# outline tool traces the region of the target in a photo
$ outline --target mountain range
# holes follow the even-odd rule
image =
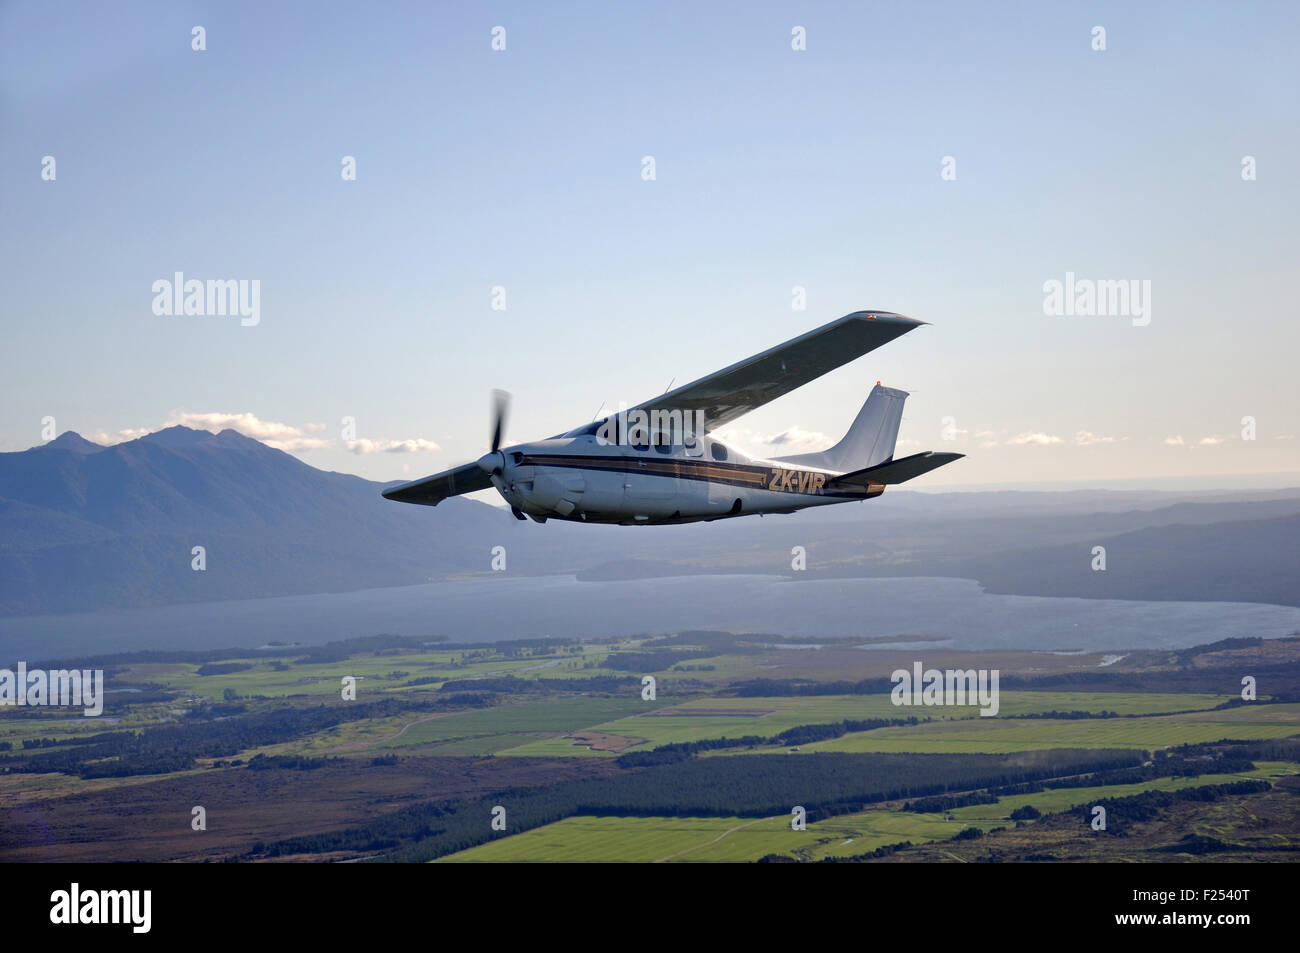
[[[27,451],[0,454],[0,615],[17,616],[404,586],[488,572],[493,546],[505,545],[509,572],[529,575],[565,573],[590,581],[704,573],[762,573],[796,580],[832,576],[957,576],[975,579],[994,591],[1035,595],[1260,602],[1300,606],[1300,490],[1180,493],[1151,491],[985,492],[923,493],[892,489],[878,500],[786,516],[667,527],[607,527],[515,521],[504,508],[458,497],[433,508],[392,503],[379,496],[386,484],[317,468],[230,429],[217,433],[177,426],[112,446],[100,446],[71,431]],[[1107,571],[1092,571],[1092,548],[1107,547]],[[807,571],[792,569],[794,547],[805,550]],[[205,568],[196,571],[194,548],[202,546]]]
[[[490,505],[455,499],[438,508],[436,530],[426,514],[382,500],[379,484],[351,475],[322,471],[232,430],[213,433],[176,426],[115,446],[101,447],[70,431],[38,448],[0,455],[0,613],[26,614],[332,591],[418,583],[462,569],[470,561],[465,542],[484,527],[509,520]],[[195,546],[204,547],[205,570],[192,569]]]

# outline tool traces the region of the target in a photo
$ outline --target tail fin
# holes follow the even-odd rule
[[[826,451],[778,458],[778,462],[783,462],[826,469],[843,473],[858,471],[890,461],[893,457],[907,392],[885,387],[877,383],[847,433],[841,441]]]

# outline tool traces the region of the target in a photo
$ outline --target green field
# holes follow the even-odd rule
[[[486,753],[515,747],[519,742],[518,735],[543,737],[575,731],[634,712],[641,712],[661,706],[663,702],[643,702],[637,694],[624,698],[571,696],[502,704],[496,707],[437,716],[413,724],[398,737],[386,743],[390,748],[433,743],[460,742],[480,738],[488,745],[486,750],[471,753]],[[570,755],[583,753],[569,742],[561,740]]]
[[[277,655],[264,654],[247,658],[222,659],[222,663],[241,663],[253,666],[249,670],[215,675],[197,675],[199,665],[191,663],[143,663],[132,667],[133,674],[186,694],[219,700],[228,688],[238,695],[280,698],[298,695],[338,695],[343,675],[357,677],[359,696],[372,692],[413,691],[406,683],[416,678],[455,679],[510,675],[529,678],[571,678],[614,673],[586,665],[599,665],[613,646],[593,643],[579,646],[562,646],[555,654],[543,653],[504,657],[489,651],[441,650],[434,647],[427,651],[376,655],[360,654],[341,661],[297,663],[307,649],[287,650]],[[437,682],[418,687],[425,689],[436,687]],[[288,666],[277,670],[276,663]]]
[[[791,831],[789,815],[765,818],[573,817],[442,858],[440,862],[751,862],[769,854],[785,854],[808,860],[865,853],[879,847],[904,841],[920,843],[946,839],[968,825],[986,829],[1015,824],[1006,818],[1011,811],[1029,803],[1044,813],[1058,812],[1102,798],[1119,798],[1149,790],[1168,790],[1237,781],[1244,777],[1267,777],[1300,769],[1297,764],[1260,764],[1258,770],[1240,775],[1217,774],[1191,778],[1165,778],[1135,784],[1059,789],[1001,798],[998,803],[953,809],[951,821],[941,815],[877,809],[809,823],[805,832]]]
[[[1003,753],[1060,747],[1122,747],[1151,750],[1177,745],[1208,742],[1224,739],[1257,740],[1290,736],[1300,731],[1300,704],[1267,704],[1212,712],[1206,711],[1160,717],[1074,720],[1011,720],[999,718],[979,718],[849,734],[837,739],[802,746],[802,751],[950,753],[969,752]]]
[[[658,712],[651,715],[639,710],[629,717],[583,726],[607,734],[647,740],[626,750],[644,750],[665,744],[750,735],[769,737],[798,726],[857,719],[935,718],[926,729],[946,734],[953,721],[1006,722],[1001,716],[1060,710],[1112,711],[1122,714],[1174,711],[1204,711],[1224,702],[1227,696],[1200,694],[1162,694],[1055,692],[1002,692],[999,718],[979,718],[978,709],[923,709],[893,706],[888,695],[860,695],[694,698],[675,704],[669,696],[659,695]],[[565,739],[547,739],[503,750],[503,754],[537,756],[572,755],[578,751]],[[1028,725],[1034,738],[1048,738],[1063,725],[1075,725],[1079,721],[1044,720],[1010,723]],[[923,726],[874,730],[861,737],[875,737],[886,732],[920,732]],[[910,750],[908,749],[830,749],[826,750]],[[1043,747],[1071,746],[1064,742]]]

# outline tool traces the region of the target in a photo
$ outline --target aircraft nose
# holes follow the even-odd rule
[[[478,466],[483,470],[490,475],[494,474],[499,474],[503,471],[505,463],[505,458],[503,453],[498,451],[486,454],[477,461]]]

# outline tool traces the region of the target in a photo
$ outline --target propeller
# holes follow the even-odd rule
[[[500,451],[510,398],[509,394],[502,390],[493,390],[493,424],[490,452],[477,461],[478,465],[495,480],[502,475],[505,464],[505,457]]]
[[[494,424],[491,443],[491,452],[495,453],[499,451],[504,431],[505,421],[511,395],[504,391],[498,389],[493,391],[493,406]]]

